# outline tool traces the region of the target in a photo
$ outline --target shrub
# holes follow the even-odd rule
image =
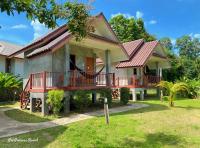
[[[185,78],[183,78],[182,81],[184,81],[188,86],[189,91],[188,92],[188,97],[190,98],[194,98],[195,99],[200,97],[200,80],[194,80],[196,79],[192,80]]]
[[[78,109],[80,111],[85,111],[87,109],[91,102],[90,96],[90,92],[85,90],[77,90],[79,91],[75,91],[73,94],[73,104],[77,110]]]
[[[106,88],[108,89],[100,89],[96,91],[99,93],[101,98],[107,98],[108,104],[110,106],[112,102],[112,89],[110,88]]]
[[[14,74],[2,73],[0,71],[0,100],[5,101],[16,99],[19,99],[19,95],[22,90],[22,79],[18,76],[12,75]]]
[[[120,102],[125,105],[128,103],[130,96],[130,89],[128,88],[124,88],[126,87],[120,89]]]
[[[46,103],[52,107],[53,111],[54,114],[58,114],[59,113],[61,109],[63,104],[62,105],[62,101],[64,97],[64,91],[62,90],[52,90],[48,92],[48,94],[47,98]]]

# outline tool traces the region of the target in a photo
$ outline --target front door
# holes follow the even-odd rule
[[[85,62],[86,68],[86,72],[89,73],[93,74],[94,72],[94,58],[90,57],[87,57],[86,60],[86,64]]]
[[[89,74],[93,75],[95,71],[94,68],[94,58],[90,57],[87,57],[86,60],[85,67],[86,65],[85,69],[86,67],[86,72]],[[86,78],[86,84],[89,85],[94,85],[95,80],[93,79],[95,78]]]

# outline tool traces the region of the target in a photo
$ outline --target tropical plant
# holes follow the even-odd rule
[[[106,88],[108,89],[100,89],[95,92],[99,93],[101,98],[107,98],[108,104],[110,106],[112,102],[112,89],[110,88]]]
[[[73,93],[73,104],[77,110],[78,109],[80,111],[85,111],[91,103],[91,98],[90,96],[91,92],[89,91],[83,90],[79,90],[74,92]]]
[[[46,103],[51,106],[54,114],[58,114],[59,113],[61,109],[63,104],[62,105],[62,101],[64,97],[64,91],[62,90],[52,90],[48,92],[48,94],[47,98]]]
[[[189,98],[193,98],[196,99],[200,97],[200,80],[196,79],[191,80],[187,78],[184,77],[181,81],[185,82],[186,84],[187,82],[188,88],[189,89],[188,96]]]
[[[174,83],[166,81],[162,81],[156,86],[158,87],[165,90],[168,95],[169,105],[171,107],[175,106],[174,105],[174,101],[175,95],[179,92],[189,92],[189,89],[187,84],[183,82],[178,82]]]
[[[128,102],[130,97],[130,89],[128,88],[124,88],[126,87],[120,89],[120,102],[124,104],[125,106]]]
[[[22,79],[18,76],[16,76],[12,74],[4,73],[0,72],[0,99],[2,100],[7,99],[5,100],[9,100],[13,99],[18,98],[19,94],[22,89]]]

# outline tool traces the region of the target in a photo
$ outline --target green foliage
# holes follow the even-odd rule
[[[53,111],[53,113],[57,115],[60,111],[62,107],[63,103],[62,105],[62,101],[64,97],[64,91],[62,90],[52,90],[48,92],[48,94],[47,98],[46,103],[52,107]]]
[[[188,35],[184,35],[186,36],[182,36],[182,37],[177,39],[176,42],[176,48],[179,49],[179,53],[181,57],[187,57],[189,59],[193,59],[193,60],[197,58],[198,56],[199,58],[200,52],[200,43],[199,39],[195,38],[194,39]]]
[[[128,88],[124,88],[126,87],[120,89],[120,102],[124,104],[125,106],[128,102],[130,97],[130,89]]]
[[[171,39],[167,37],[163,37],[165,38],[162,38],[159,40],[160,44],[164,47],[165,53],[166,51],[167,56],[172,58],[174,56],[173,49],[173,45]]]
[[[169,104],[172,108],[174,105],[174,101],[175,95],[179,92],[189,92],[189,89],[187,84],[183,82],[178,82],[174,83],[165,81],[161,81],[157,86],[157,87],[161,87],[160,88],[165,90],[167,92],[169,101]]]
[[[81,3],[68,1],[62,4],[60,4],[55,0],[39,0],[41,1],[35,0],[11,0],[13,1],[7,0],[1,0],[0,3],[0,11],[2,12],[6,12],[8,16],[9,15],[15,15],[15,10],[18,14],[23,13],[25,13],[28,19],[33,20],[39,20],[40,23],[44,23],[48,28],[55,28],[57,25],[57,20],[63,20],[68,21],[69,25],[68,29],[74,34],[76,39],[79,40],[86,36],[88,31],[88,27],[87,20],[89,15],[88,10],[87,10],[85,5]]]
[[[77,110],[78,109],[80,111],[84,111],[88,108],[91,103],[91,99],[90,96],[91,92],[90,91],[82,90],[77,90],[79,91],[74,91],[73,94],[73,104]]]
[[[189,98],[193,98],[196,99],[200,97],[200,80],[195,79],[191,80],[186,78],[183,78],[181,81],[185,82],[188,86],[189,92],[188,91],[188,96]]]
[[[17,76],[15,76],[11,74],[5,73],[1,73],[0,71],[0,99],[3,100],[3,99],[7,99],[6,101],[13,99],[17,99],[20,97],[18,97],[22,89],[22,79]]]
[[[104,89],[100,89],[95,91],[100,94],[100,97],[105,98],[107,98],[108,102],[109,107],[110,106],[112,102],[112,89],[111,88],[108,88]]]
[[[148,33],[147,32],[144,26],[144,23],[142,19],[134,19],[133,17],[131,18],[126,18],[126,17],[122,15],[118,15],[116,16],[111,18],[110,22],[111,26],[119,39],[122,42],[126,42],[134,40],[143,38],[144,39],[147,41],[150,41],[155,40],[155,37],[151,35]]]

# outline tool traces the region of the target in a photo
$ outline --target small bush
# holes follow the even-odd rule
[[[120,89],[120,102],[125,105],[128,103],[130,96],[130,89],[128,88],[124,88],[126,87]]]
[[[12,75],[14,74],[4,73],[0,72],[0,102],[3,101],[12,101],[10,100],[14,101],[19,99],[19,96],[22,90],[22,78],[21,78],[18,76]]]
[[[108,104],[110,106],[112,102],[112,89],[110,88],[106,88],[108,89],[100,89],[96,91],[99,93],[101,98],[107,98]]]
[[[87,109],[91,102],[90,96],[90,92],[85,90],[78,90],[80,91],[75,91],[73,94],[73,104],[77,110],[78,109],[80,111],[85,111]]]
[[[62,101],[64,97],[64,91],[62,90],[52,90],[48,92],[48,94],[47,98],[46,103],[51,106],[54,114],[58,114],[59,113],[61,109],[63,104],[62,105]]]
[[[200,97],[200,80],[195,79],[193,80],[188,79],[186,78],[182,78],[184,79],[180,80],[187,84],[189,90],[187,96],[188,94],[189,99],[190,98],[196,99]]]

